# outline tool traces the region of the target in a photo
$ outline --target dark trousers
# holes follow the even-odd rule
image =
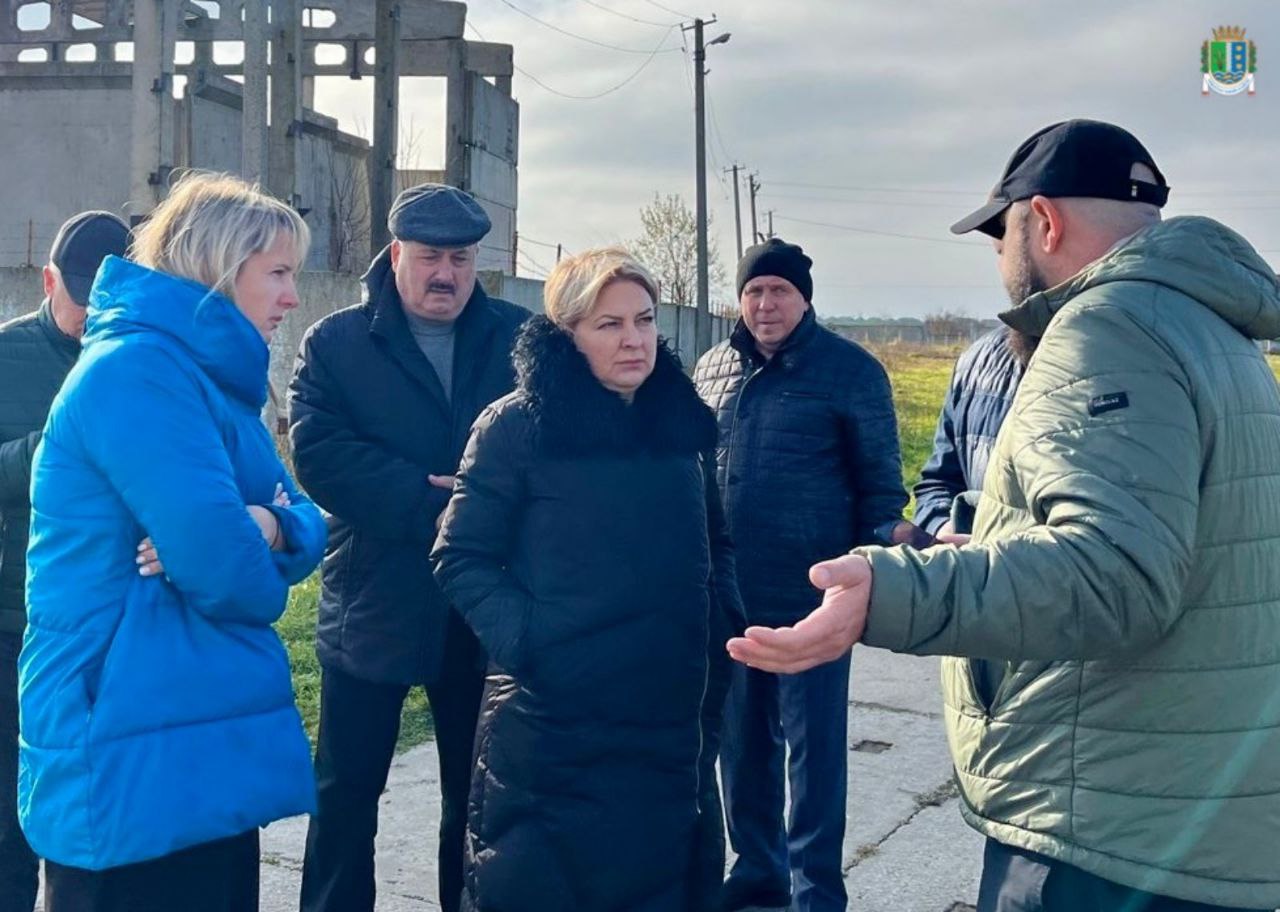
[[[738,855],[725,886],[724,907],[730,911],[750,906],[789,906],[797,912],[844,912],[848,901],[841,868],[847,791],[847,724],[850,657],[795,675],[775,675],[735,664],[722,735],[721,764],[729,838]],[[784,826],[784,759],[787,746],[791,752],[788,773],[791,794],[790,821]]]
[[[1072,865],[988,839],[984,852],[984,861],[977,912],[1265,912],[1265,910],[1246,910],[1192,902],[1135,890],[1096,876]]]
[[[100,871],[91,871],[46,861],[45,912],[227,912],[257,912],[259,905],[259,838],[257,829],[238,836],[203,844],[149,861]]]
[[[326,667],[322,674],[321,708],[316,759],[319,810],[309,821],[301,890],[301,912],[372,912],[376,893],[374,855],[379,800],[384,790],[398,737],[401,709],[409,687],[368,682]],[[442,671],[437,681],[426,689],[432,712],[441,779],[442,805],[438,850],[439,899],[443,912],[458,912],[463,884],[463,849],[475,732],[484,678],[478,664],[478,645],[460,620],[451,620]]]
[[[38,889],[38,860],[30,848],[20,828],[17,815],[18,709],[17,662],[22,643],[22,634],[0,633],[0,912],[32,912]]]

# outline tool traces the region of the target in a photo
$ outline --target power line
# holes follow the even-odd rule
[[[819,227],[885,237],[973,247],[983,246],[976,242],[881,231],[876,229],[813,221],[778,215],[777,220]]]
[[[528,243],[553,249],[562,248],[561,244],[547,242],[534,239],[525,234],[521,234],[519,239],[521,242]]]
[[[644,0],[649,4],[667,13],[678,16],[684,19],[691,19],[695,18],[693,15],[676,10],[662,4],[653,0]]]
[[[660,46],[652,51],[641,49],[624,47],[603,42],[574,33],[540,18],[517,6],[509,0],[498,0],[503,4],[518,13],[558,33],[588,44],[619,52],[652,56],[664,50]],[[663,37],[664,41],[674,26],[670,26]],[[674,51],[679,49],[674,47],[665,49],[665,51]]]
[[[649,20],[638,18],[622,12],[612,9],[592,0],[581,0],[581,2],[619,17],[636,23],[641,24],[658,27],[669,28],[678,23],[660,23]]]
[[[517,256],[528,271],[535,273],[539,278],[544,278],[549,275],[549,271],[538,262],[521,250],[517,249]]]
[[[662,49],[661,45],[672,29],[668,29],[668,33],[664,34],[660,42],[638,68],[616,85],[596,94],[582,95],[564,92],[549,85],[530,72],[513,63],[513,69],[547,92],[560,97],[571,100],[594,100],[604,97],[620,90],[638,77],[656,57]],[[483,42],[488,40],[468,18],[466,25],[470,27]]]

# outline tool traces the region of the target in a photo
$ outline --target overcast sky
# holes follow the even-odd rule
[[[515,11],[513,5],[574,34],[626,48],[669,47],[621,90],[590,102],[560,98],[517,73],[513,90],[521,105],[520,233],[529,240],[522,263],[531,271],[551,265],[555,251],[531,242],[562,243],[570,250],[626,239],[638,233],[637,209],[658,192],[694,196],[693,105],[690,56],[683,51],[680,31],[624,19],[670,24],[680,19],[660,7],[720,19],[706,34],[732,33],[730,43],[709,48],[711,206],[720,253],[730,265],[735,259],[731,184],[719,171],[735,161],[760,174],[760,210],[774,209],[776,233],[803,246],[815,259],[815,303],[824,314],[919,315],[946,308],[988,317],[1005,303],[989,245],[948,235],[947,225],[981,203],[1013,148],[1036,128],[1067,117],[1100,117],[1128,127],[1146,144],[1173,187],[1167,214],[1204,213],[1237,228],[1280,267],[1280,1],[1201,2],[1082,0],[1071,2],[872,2],[861,0],[715,0],[706,8],[675,0],[472,0],[468,19],[486,39],[514,44],[517,66],[560,92],[589,96],[622,82],[647,56],[599,48],[556,32]],[[1201,97],[1200,47],[1215,25],[1242,25],[1258,47],[1257,95]],[[435,80],[402,92],[402,118],[412,118],[423,132],[421,167],[442,165],[442,86]],[[317,102],[350,128],[370,120],[365,84],[335,81],[319,90]],[[812,223],[916,236],[932,240],[893,238]]]
[[[759,175],[761,228],[770,208],[778,235],[802,245],[815,260],[815,303],[822,314],[912,316],[948,309],[990,317],[1004,304],[989,244],[950,236],[946,226],[981,203],[1015,145],[1044,124],[1070,117],[1106,118],[1129,128],[1147,145],[1173,188],[1166,215],[1198,213],[1216,217],[1240,231],[1280,268],[1280,0],[1073,0],[1071,4],[1038,0],[912,0],[711,0],[704,9],[692,0],[474,0],[469,5],[470,37],[513,44],[518,68],[513,91],[521,106],[520,231],[522,273],[539,274],[553,263],[557,242],[571,250],[625,240],[639,232],[638,209],[658,193],[694,197],[692,64],[678,22],[693,15],[720,16],[706,37],[730,32],[730,42],[709,49],[709,165],[713,239],[731,273],[735,261],[732,186],[722,170],[735,161]],[[1201,97],[1200,45],[1217,25],[1241,25],[1258,47],[1257,95]],[[443,167],[443,80],[405,80],[400,119],[418,133],[416,167]],[[369,135],[372,80],[320,79],[316,106],[353,132]],[[552,92],[583,96],[604,92],[631,78],[623,87],[594,100],[572,100]],[[565,33],[643,54],[600,47]]]

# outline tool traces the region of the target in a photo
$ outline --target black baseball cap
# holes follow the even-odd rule
[[[86,211],[71,217],[60,228],[51,248],[50,261],[57,269],[72,300],[82,307],[87,305],[90,291],[99,266],[108,255],[125,256],[129,240],[129,229],[125,222],[110,212],[100,211]]]
[[[1038,195],[1049,197],[1082,197],[1142,202],[1161,207],[1168,201],[1169,187],[1148,151],[1130,132],[1112,124],[1093,120],[1075,119],[1053,124],[1036,132],[1017,148],[985,205],[953,225],[950,230],[957,235],[977,230],[996,238],[1004,236],[999,217],[1012,203]],[[1144,165],[1154,173],[1158,184],[1134,179],[1130,175],[1134,164]]]

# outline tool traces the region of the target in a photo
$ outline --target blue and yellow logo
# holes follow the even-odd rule
[[[1211,91],[1223,95],[1235,95],[1246,91],[1249,96],[1255,94],[1255,77],[1257,53],[1254,42],[1245,40],[1245,29],[1237,26],[1225,26],[1213,29],[1213,39],[1203,42],[1201,51],[1202,95],[1208,95]]]

